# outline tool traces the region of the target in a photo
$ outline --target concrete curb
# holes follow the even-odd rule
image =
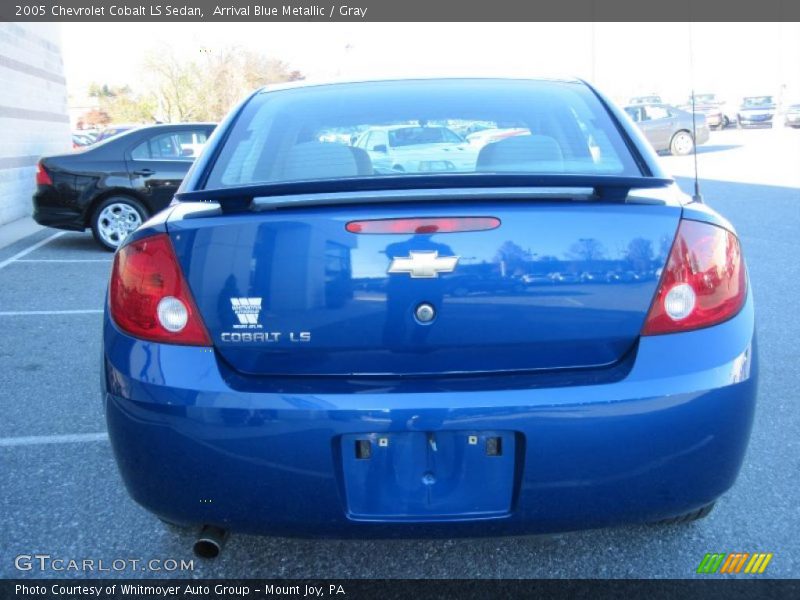
[[[36,223],[30,215],[5,224],[0,225],[0,248],[6,247],[32,234],[45,229],[46,228]]]

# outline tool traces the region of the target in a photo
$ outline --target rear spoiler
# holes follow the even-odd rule
[[[217,202],[224,212],[236,212],[249,210],[257,198],[259,208],[277,208],[301,205],[357,204],[371,202],[398,202],[416,200],[454,199],[458,198],[479,200],[483,194],[513,198],[528,197],[609,202],[625,202],[631,190],[664,188],[674,184],[671,178],[580,175],[459,174],[455,175],[405,175],[254,184],[245,186],[180,192],[174,196],[178,202]]]

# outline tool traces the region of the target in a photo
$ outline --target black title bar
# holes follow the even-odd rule
[[[211,600],[251,600],[271,598],[312,600],[316,598],[326,600],[372,600],[457,598],[461,600],[499,598],[585,599],[664,600],[718,599],[733,600],[756,599],[760,600],[797,598],[800,586],[797,580],[743,579],[708,578],[691,580],[366,580],[261,580],[257,579],[235,580],[104,580],[100,579],[48,580],[0,580],[0,596],[3,600],[33,598],[44,600]]]
[[[0,21],[57,22],[77,21],[88,22],[147,22],[172,21],[221,22],[284,21],[363,21],[382,22],[419,21],[436,22],[571,21],[622,22],[645,21],[800,21],[800,2],[793,0],[691,0],[437,0],[263,0],[22,0],[1,0],[0,5]]]

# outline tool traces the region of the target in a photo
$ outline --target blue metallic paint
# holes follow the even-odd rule
[[[713,501],[733,484],[745,454],[755,407],[757,368],[752,291],[736,317],[716,326],[684,333],[637,338],[608,366],[499,374],[397,376],[396,372],[368,377],[248,374],[234,368],[217,349],[158,344],[135,339],[118,330],[106,311],[104,329],[103,392],[111,442],[126,486],[135,500],[166,520],[189,524],[214,524],[233,531],[266,534],[340,537],[523,534],[652,521],[689,512]],[[423,476],[430,463],[391,458],[383,480],[378,469],[364,476],[352,470],[352,440],[390,436],[410,453],[419,452],[432,432],[446,444],[464,434],[512,436],[505,446],[511,471],[484,469],[482,464],[462,461],[444,477],[456,507],[439,511],[421,504],[417,494],[395,494],[397,503],[381,501],[396,470],[404,471],[407,485],[419,485],[408,473]],[[197,242],[205,228],[215,227],[208,239],[226,239],[225,217],[206,207],[179,206],[150,220],[128,240],[169,231],[195,291],[202,275],[191,256],[203,251]],[[550,284],[557,299],[578,298],[577,291],[595,299],[603,284],[644,296],[654,290],[654,281],[601,284],[587,281]],[[705,207],[676,199],[673,189],[650,214],[667,213],[730,227],[724,219]],[[209,150],[194,166],[181,189],[195,190],[235,113],[213,135]],[[656,159],[615,107],[610,106],[653,176],[662,176]],[[605,234],[615,250],[633,234],[611,224]],[[475,296],[501,312],[511,296],[475,292]],[[403,214],[407,207],[396,206],[362,214]],[[363,284],[367,278],[354,261],[350,278]],[[539,284],[533,280],[521,294],[537,299]],[[534,252],[557,250],[562,255],[567,244],[545,244]],[[485,359],[476,348],[474,357],[464,356],[473,368]],[[215,255],[219,269],[229,268],[232,261]],[[475,477],[501,478],[482,488]],[[222,318],[206,306],[204,319]],[[386,249],[389,240],[381,239],[372,250]],[[257,216],[264,224],[280,216]],[[326,210],[315,208],[305,215],[319,215]],[[516,227],[512,217],[503,224]],[[638,210],[631,204],[618,209]],[[367,496],[375,488],[377,499]]]
[[[231,388],[213,350],[151,343],[127,337],[105,319],[105,399],[110,436],[124,480],[133,497],[151,511],[175,522],[216,524],[240,532],[329,536],[460,535],[532,533],[650,521],[687,512],[712,501],[732,485],[743,460],[755,406],[757,361],[753,337],[753,305],[751,296],[738,316],[718,326],[686,333],[641,338],[630,373],[612,384],[441,393],[424,378],[403,386],[403,392],[380,386],[360,393],[251,392]],[[341,437],[358,433],[513,430],[518,436],[512,509],[509,515],[471,519],[441,517],[423,520],[424,526],[395,519],[362,522],[349,515],[342,474]]]
[[[242,372],[260,374],[394,374],[496,371],[612,365],[633,346],[641,329],[679,221],[680,207],[665,205],[584,204],[569,202],[493,202],[462,206],[426,201],[423,214],[434,216],[495,216],[503,222],[496,230],[432,235],[357,235],[345,231],[347,221],[363,218],[402,218],[420,215],[420,205],[323,207],[169,220],[170,236],[205,323],[222,358]],[[276,342],[225,342],[222,332],[234,332],[237,321],[229,300],[233,297],[261,297],[263,330],[282,334]],[[409,256],[410,251],[437,251],[440,256],[459,256],[458,269],[433,279],[413,279],[404,274],[386,274],[391,258]],[[432,302],[439,316],[428,327],[419,327],[412,312],[420,302]],[[311,344],[291,342],[290,333],[310,332]]]

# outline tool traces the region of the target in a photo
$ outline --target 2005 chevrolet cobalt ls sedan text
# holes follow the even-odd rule
[[[255,92],[219,126],[182,184],[175,203],[133,233],[115,255],[104,324],[103,391],[110,437],[125,484],[135,500],[167,522],[212,527],[204,553],[213,555],[223,531],[286,535],[349,536],[504,535],[698,518],[733,484],[742,463],[753,418],[757,374],[753,303],[739,241],[728,221],[680,192],[626,115],[585,82],[553,80],[446,79],[289,86]],[[485,128],[502,132],[468,144],[464,136]],[[390,147],[402,149],[402,165],[385,160]]]

